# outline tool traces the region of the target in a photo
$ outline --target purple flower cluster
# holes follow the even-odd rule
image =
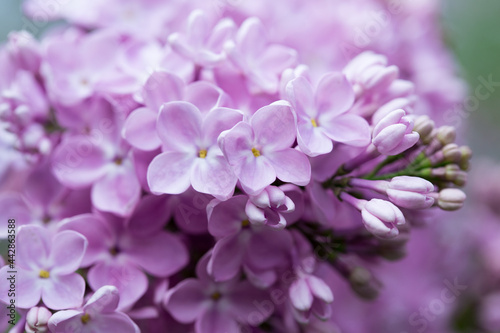
[[[375,299],[382,287],[371,271],[377,269],[376,260],[401,258],[411,228],[435,217],[438,210],[458,210],[463,204],[470,149],[455,143],[456,129],[430,120],[463,91],[435,31],[425,36],[408,36],[409,15],[423,22],[431,22],[436,10],[428,0],[425,5],[401,4],[397,11],[378,0],[332,1],[325,9],[320,1],[247,1],[103,1],[74,0],[49,6],[41,0],[29,0],[24,3],[27,15],[68,20],[68,25],[51,29],[38,41],[27,31],[12,32],[7,43],[0,48],[0,153],[0,215],[3,220],[16,219],[17,306],[20,319],[13,330],[33,332],[194,332],[198,333],[279,332],[337,332],[342,321],[332,313],[334,296],[350,290],[362,298]],[[395,16],[380,27],[390,32],[370,37],[367,45],[360,45],[356,35],[349,45],[349,29],[363,21],[359,8]],[[10,303],[6,281],[11,267],[2,262],[0,302]],[[2,223],[0,238],[10,236]],[[421,57],[432,63],[421,64]]]

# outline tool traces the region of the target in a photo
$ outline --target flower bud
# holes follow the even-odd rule
[[[467,179],[467,173],[460,169],[458,165],[454,164],[451,164],[446,166],[445,171],[446,169],[445,176],[446,180],[453,182],[455,185],[460,186],[460,187],[465,186]]]
[[[359,93],[363,93],[369,91],[379,91],[389,87],[392,82],[399,76],[399,69],[395,66],[387,66],[387,60],[385,56],[379,55],[369,51],[360,54],[350,61],[345,67],[344,72],[347,78]]]
[[[413,127],[413,123],[409,117],[407,117],[405,111],[401,109],[392,112],[382,119],[375,127],[373,133],[373,138],[372,142],[380,153],[386,155],[396,155],[406,150],[416,144],[419,139],[419,134],[412,131]]]
[[[460,168],[463,170],[468,170],[469,166],[469,161],[472,156],[472,150],[467,146],[461,146],[459,149],[461,154],[461,158],[459,164]]]
[[[40,48],[35,38],[27,31],[17,31],[15,32],[11,32],[8,37],[9,41],[6,45],[6,50],[11,58],[21,69],[32,72],[38,72],[41,61],[41,57]]]
[[[446,145],[454,142],[456,138],[456,131],[454,127],[450,126],[443,126],[437,129],[436,137],[439,142],[444,146]]]
[[[52,315],[52,314],[47,308],[43,307],[32,307],[28,312],[26,316],[26,321],[25,328],[26,332],[30,333],[35,332],[48,332],[48,328],[47,325],[48,321]]]
[[[462,158],[462,154],[457,144],[453,143],[452,143],[445,145],[442,150],[444,161],[449,162],[459,163],[460,162]]]
[[[441,209],[449,211],[458,210],[463,206],[466,196],[464,192],[458,189],[452,188],[447,188],[449,189],[444,189],[439,192],[438,201],[438,205]]]
[[[420,116],[415,119],[414,124],[414,128],[413,130],[418,133],[419,133],[420,137],[420,138],[424,144],[426,144],[430,143],[433,137],[433,133],[435,128],[435,124],[433,120],[432,120],[427,116]]]
[[[362,267],[358,266],[353,268],[349,275],[349,282],[354,292],[359,296],[365,299],[372,300],[376,298],[379,294],[382,284],[375,278],[371,272],[366,269]]]
[[[404,224],[405,220],[404,216],[397,206],[388,201],[380,199],[370,199],[364,206],[361,211],[363,222],[367,230],[374,234],[376,236],[383,238],[393,238],[397,236],[399,232],[396,226]]]
[[[434,192],[434,185],[430,182],[420,177],[401,176],[395,177],[390,181],[387,191],[386,191],[389,198],[393,203],[401,207],[411,209],[425,209],[431,207],[434,203],[434,198],[433,198],[427,194]]]
[[[411,106],[412,102],[407,98],[396,98],[392,100],[391,100],[385,104],[378,108],[378,110],[373,114],[372,119],[372,123],[375,124],[379,123],[383,118],[393,111],[398,109],[402,109],[406,110],[411,109]]]

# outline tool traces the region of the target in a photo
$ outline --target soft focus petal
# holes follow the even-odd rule
[[[50,274],[59,274],[63,275],[75,272],[79,268],[86,250],[88,242],[84,236],[74,231],[68,230],[57,233],[52,240],[52,247],[49,262],[54,266]]]
[[[166,152],[155,157],[149,166],[147,174],[148,184],[152,192],[158,194],[168,193],[169,194],[179,194],[184,192],[190,187],[190,170],[195,158],[196,157],[188,153]]]
[[[82,303],[85,290],[85,281],[81,275],[74,273],[69,275],[57,276],[52,276],[43,283],[42,296],[43,303],[49,308],[55,310],[74,308],[79,307]]]

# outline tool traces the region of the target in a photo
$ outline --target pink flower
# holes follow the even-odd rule
[[[399,109],[390,113],[379,121],[376,125],[373,131],[373,143],[379,152],[385,155],[396,155],[408,149],[417,143],[419,139],[419,134],[413,131],[413,121],[407,116],[405,110]]]
[[[125,314],[116,310],[119,303],[120,296],[117,288],[112,286],[103,286],[97,290],[82,308],[78,310],[69,310],[56,312],[49,320],[48,325],[50,332],[57,333],[79,332],[84,333],[102,332],[119,333],[139,333],[140,331],[136,324]]]
[[[208,16],[202,10],[195,10],[190,15],[188,19],[187,34],[174,33],[169,36],[168,40],[174,50],[201,66],[210,67],[216,65],[225,60],[226,56],[223,48],[225,42],[232,38],[236,31],[235,23],[230,18],[222,18],[215,26],[210,24]]]
[[[126,221],[109,215],[105,218],[90,214],[78,215],[63,221],[59,229],[79,231],[88,239],[89,246],[82,262],[82,267],[90,267],[87,277],[90,287],[96,290],[105,285],[115,285],[121,293],[120,308],[125,308],[130,306],[134,303],[146,292],[148,281],[145,272],[157,277],[167,277],[179,271],[188,262],[188,253],[183,243],[175,236],[161,229],[170,214],[163,197],[148,196],[142,199],[133,215]]]
[[[176,320],[182,323],[195,323],[195,333],[202,333],[239,332],[242,325],[257,326],[267,319],[272,313],[259,311],[256,305],[268,298],[267,292],[256,288],[247,281],[240,281],[239,277],[220,283],[215,282],[205,273],[210,255],[205,255],[198,263],[196,269],[197,279],[191,278],[185,279],[168,292],[164,302],[166,308]]]
[[[133,147],[148,151],[156,149],[161,146],[161,141],[156,129],[156,124],[159,112],[163,104],[175,101],[187,101],[194,105],[205,115],[213,108],[229,105],[227,95],[219,88],[210,82],[202,81],[194,82],[186,86],[178,76],[164,71],[155,71],[147,80],[141,93],[145,106],[134,110],[128,117],[123,126],[122,135]]]
[[[210,194],[222,199],[228,199],[233,194],[237,179],[233,174],[225,158],[217,145],[217,138],[222,131],[229,129],[242,120],[243,116],[240,112],[226,108],[214,108],[204,117],[200,110],[192,104],[187,102],[171,102],[164,105],[158,117],[157,126],[158,133],[163,143],[163,153],[154,158],[148,169],[148,184],[153,193],[179,194],[184,192],[191,186],[199,192]]]
[[[269,43],[267,37],[266,29],[257,17],[253,17],[244,21],[238,31],[234,42],[228,41],[225,47],[228,57],[247,79],[247,84],[249,91],[253,94],[262,93],[274,94],[278,92],[279,88],[279,77],[284,70],[297,64],[297,51],[282,45]]]
[[[329,73],[322,78],[315,92],[309,82],[303,77],[297,77],[286,86],[288,99],[291,103],[296,114],[297,128],[297,141],[302,151],[310,156],[315,156],[328,153],[334,148],[332,141],[339,142],[354,146],[365,146],[369,144],[370,129],[367,121],[359,116],[348,112],[354,101],[354,92],[351,85],[341,73]]]
[[[20,308],[30,308],[38,304],[41,298],[45,306],[55,310],[66,309],[81,306],[85,289],[85,281],[81,275],[74,273],[80,266],[88,243],[85,237],[75,231],[62,231],[51,237],[47,230],[38,226],[31,225],[20,227],[17,234],[16,241],[17,250],[16,254],[17,286],[16,305]],[[2,283],[0,289],[1,293],[0,298],[3,302],[9,302],[8,295],[9,283]],[[0,276],[4,282],[9,276],[9,266],[5,266],[0,269]]]
[[[275,181],[276,177],[285,182],[289,182],[299,185],[305,185],[309,183],[311,175],[311,168],[308,158],[301,152],[291,147],[295,139],[295,126],[292,112],[289,106],[281,102],[263,107],[256,112],[248,123],[240,122],[230,130],[222,134],[219,139],[219,144],[226,158],[245,190],[250,193],[257,193]]]

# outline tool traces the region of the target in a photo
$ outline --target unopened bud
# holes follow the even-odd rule
[[[456,185],[461,187],[466,185],[467,179],[467,173],[462,170],[461,170],[459,166],[455,164],[450,164],[446,166],[445,170],[445,179],[452,182]]]
[[[26,321],[25,328],[26,332],[30,333],[35,332],[48,332],[47,324],[52,314],[47,308],[43,307],[32,307],[28,312],[26,316]]]
[[[414,128],[413,130],[418,133],[419,133],[420,137],[420,138],[424,144],[426,144],[430,143],[433,137],[433,133],[435,128],[435,124],[433,120],[432,120],[427,116],[420,116],[415,119],[414,124]]]
[[[380,290],[382,286],[381,282],[376,279],[371,272],[364,268],[359,266],[353,268],[349,276],[349,282],[353,291],[361,297],[365,299],[372,300],[378,297]]]
[[[439,142],[444,146],[446,145],[454,142],[456,138],[456,131],[454,127],[450,126],[443,126],[439,128],[438,128],[436,133],[436,137]]]
[[[444,161],[449,162],[459,163],[460,162],[462,158],[462,154],[457,144],[453,143],[452,143],[445,145],[442,150],[443,155],[444,157]]]
[[[472,150],[467,146],[461,146],[459,149],[461,153],[461,158],[459,164],[460,168],[463,170],[468,170],[469,168],[469,162],[472,156]]]
[[[381,120],[375,127],[373,133],[373,144],[381,154],[388,155],[390,156],[399,154],[416,144],[419,139],[419,134],[413,131],[413,122],[410,118],[406,116],[406,111],[399,109],[390,113]]]
[[[389,198],[393,203],[401,207],[411,209],[423,209],[431,207],[434,203],[434,199],[428,194],[434,192],[434,185],[430,182],[420,177],[400,176],[398,177],[394,177],[390,182],[386,191]]]
[[[439,192],[438,201],[438,205],[441,209],[449,211],[457,210],[461,208],[465,202],[466,196],[464,192],[458,189],[452,188],[447,188],[449,189],[444,189]]]

